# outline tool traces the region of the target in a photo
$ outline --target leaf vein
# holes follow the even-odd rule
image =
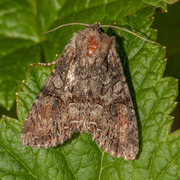
[[[36,179],[38,178],[29,170],[29,169],[22,160],[21,160],[14,155],[2,142],[1,144],[4,149],[6,149],[7,152],[15,159],[21,164],[22,164],[23,167],[27,170],[30,175]]]
[[[68,159],[67,159],[62,146],[61,147],[61,151],[66,161],[69,168],[73,175],[76,180],[77,180],[77,178],[72,169],[69,163]]]
[[[99,173],[98,180],[100,180],[101,176],[102,168],[103,170],[102,165],[104,156],[104,152],[103,150],[101,158],[100,169]]]
[[[166,165],[158,176],[157,179],[161,178],[159,177],[162,176],[163,172],[177,159],[178,156],[179,158],[180,152],[178,153],[177,154],[174,158],[174,159],[171,160],[173,161],[169,161],[171,162]]]

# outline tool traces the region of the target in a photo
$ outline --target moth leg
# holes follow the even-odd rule
[[[59,58],[54,61],[50,63],[39,63],[41,62],[38,63],[30,64],[30,67],[37,65],[48,66],[56,64],[58,62]]]
[[[37,63],[33,64],[30,64],[31,67],[37,65],[48,66],[56,64],[57,60],[55,61],[54,61],[51,63],[39,63],[35,64]]]

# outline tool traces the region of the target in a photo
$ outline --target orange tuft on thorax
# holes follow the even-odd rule
[[[97,48],[98,50],[98,45],[99,45],[97,41],[96,41],[94,36],[92,37],[88,40],[87,54],[89,57],[93,57],[95,55]]]

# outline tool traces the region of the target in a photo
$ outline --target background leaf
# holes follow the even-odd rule
[[[122,158],[119,159],[111,156],[98,147],[88,134],[76,134],[62,145],[45,150],[22,146],[20,138],[23,123],[32,104],[36,96],[40,90],[53,67],[33,66],[28,72],[25,83],[21,84],[21,79],[25,77],[25,73],[30,63],[41,61],[49,62],[55,59],[56,53],[60,54],[71,37],[73,33],[82,28],[75,26],[67,27],[46,35],[40,35],[40,33],[48,30],[58,25],[70,22],[79,22],[92,23],[99,20],[102,24],[112,24],[116,22],[144,37],[150,39],[155,40],[156,36],[156,32],[150,28],[152,21],[151,17],[154,13],[155,7],[166,7],[166,1],[142,1],[140,2],[131,0],[127,1],[82,1],[78,0],[74,1],[29,1],[4,1],[0,1],[0,16],[2,20],[0,26],[0,37],[6,48],[2,47],[0,54],[0,62],[3,64],[0,67],[0,82],[3,82],[3,87],[0,91],[2,98],[0,103],[5,107],[11,107],[15,97],[13,93],[21,86],[17,99],[17,113],[19,121],[5,116],[1,119],[0,144],[0,178],[5,179],[106,179],[180,179],[180,173],[179,165],[180,161],[180,130],[169,135],[170,130],[173,119],[167,114],[171,113],[175,106],[174,101],[177,95],[177,81],[173,78],[166,77],[162,79],[166,63],[164,59],[165,51],[163,47],[148,43],[128,33],[121,32],[122,37],[117,37],[118,49],[120,55],[136,109],[140,138],[140,150],[136,160],[130,161],[126,161]],[[107,30],[108,35],[116,34],[120,31],[114,30]],[[15,82],[14,77],[17,77]]]
[[[0,56],[0,100],[0,105],[8,109],[12,107],[15,100],[15,93],[19,88],[21,81],[25,77],[25,73],[30,63],[40,62],[38,61],[47,62],[52,62],[56,53],[61,53],[67,43],[75,31],[81,27],[67,27],[53,33],[46,35],[40,34],[59,25],[70,22],[82,22],[90,24],[96,22],[100,22],[103,24],[111,24],[115,22],[119,23],[123,25],[127,15],[135,15],[138,10],[142,8],[149,7],[156,4],[157,7],[164,7],[167,3],[162,0],[158,0],[155,4],[154,1],[142,2],[131,0],[128,1],[124,0],[119,1],[111,0],[106,1],[102,0],[81,1],[79,0],[74,1],[66,0],[24,1],[25,0],[1,0],[0,5],[0,39],[1,43]]]

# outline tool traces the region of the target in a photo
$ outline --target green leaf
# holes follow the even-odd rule
[[[164,60],[165,50],[163,47],[148,43],[128,33],[122,32],[122,38],[117,38],[118,48],[136,110],[138,122],[140,146],[140,150],[135,160],[126,161],[122,158],[117,158],[110,155],[98,147],[89,134],[84,133],[80,134],[76,134],[62,145],[55,148],[45,149],[38,149],[23,146],[20,139],[21,132],[23,123],[35,98],[52,70],[53,66],[46,67],[38,65],[31,67],[27,73],[26,80],[21,86],[22,90],[18,92],[17,99],[17,110],[18,120],[4,116],[0,121],[0,179],[78,179],[82,180],[89,179],[94,180],[139,179],[180,179],[180,130],[169,135],[173,119],[170,115],[175,106],[175,99],[177,95],[177,83],[176,79],[169,77],[162,77],[167,62]],[[4,13],[9,15],[0,14],[3,18],[7,18],[12,13],[24,15],[23,19],[26,19],[26,12],[36,17],[39,25],[30,27],[34,32],[27,31],[22,33],[14,24],[14,29],[10,26],[9,31],[0,27],[0,32],[7,47],[0,53],[1,61],[5,59],[4,63],[10,63],[11,56],[18,65],[18,73],[15,65],[13,63],[14,71],[13,77],[9,69],[9,74],[0,66],[4,72],[1,77],[5,78],[14,79],[16,73],[19,78],[11,90],[7,91],[8,86],[5,82],[4,89],[4,93],[8,93],[20,86],[20,81],[24,74],[20,77],[22,65],[23,65],[25,75],[25,63],[28,68],[28,63],[35,62],[33,56],[40,57],[43,53],[44,60],[47,62],[55,58],[56,49],[60,54],[68,40],[79,27],[68,27],[44,36],[43,37],[34,35],[35,30],[40,31],[45,31],[51,28],[64,23],[76,21],[88,23],[92,23],[99,20],[104,24],[111,23],[115,21],[145,38],[156,40],[156,34],[154,30],[150,28],[154,9],[151,5],[165,6],[165,1],[145,1],[141,2],[130,0],[105,2],[103,1],[79,1],[38,1],[37,3],[33,0],[25,2],[8,1],[14,6],[14,11],[8,11],[12,5],[1,2],[0,11],[5,8]],[[11,44],[11,36],[8,44],[6,40],[12,30],[14,33],[14,48]],[[115,34],[120,31],[114,30],[106,32],[109,34]],[[20,29],[27,28],[25,22]],[[27,19],[27,24],[31,22],[31,18]],[[10,16],[15,19],[20,15]],[[10,101],[3,100],[7,105]],[[20,11],[23,6],[25,11]],[[18,38],[20,43],[16,44]],[[37,43],[36,39],[41,39]],[[36,51],[31,50],[35,47]],[[22,34],[24,38],[20,38]]]

